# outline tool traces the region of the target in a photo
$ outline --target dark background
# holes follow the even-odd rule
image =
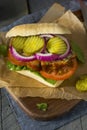
[[[79,5],[77,4],[77,0],[0,0],[0,27],[5,26],[3,25],[7,25],[11,23],[21,17],[29,13],[29,14],[31,13],[38,12],[38,11],[46,8],[51,6],[52,4],[56,2],[62,5],[63,7],[64,5],[66,9],[71,8],[73,10],[77,9],[78,7],[79,9]]]

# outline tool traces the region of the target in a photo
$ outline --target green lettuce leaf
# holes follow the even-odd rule
[[[42,78],[49,83],[53,84],[53,86],[56,82],[56,80],[53,80],[45,78],[42,76],[41,75],[39,72],[33,70],[28,68],[25,66],[20,66],[12,64],[9,60],[7,63],[7,66],[10,71],[11,70],[15,71],[28,70],[35,74],[36,75],[40,76]]]
[[[79,45],[74,42],[72,40],[70,43],[71,45],[71,49],[72,47],[73,52],[75,52],[75,54],[76,54],[79,61],[83,63],[85,63],[85,58],[84,53],[80,47],[78,46]]]

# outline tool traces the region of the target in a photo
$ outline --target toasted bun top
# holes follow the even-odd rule
[[[12,29],[7,32],[6,37],[10,37],[9,38],[11,37],[20,36],[29,36],[43,34],[71,34],[71,32],[66,28],[62,26],[57,23],[36,23],[34,24],[24,24],[13,27]]]

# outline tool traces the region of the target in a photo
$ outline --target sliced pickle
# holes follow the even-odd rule
[[[80,78],[76,83],[76,89],[79,91],[87,91],[87,74],[83,74]]]
[[[43,48],[44,44],[44,39],[38,36],[30,36],[32,37],[28,37],[24,44],[23,52],[28,55],[31,55],[35,53],[36,52],[37,52]]]
[[[12,39],[12,43],[11,43],[16,50],[18,51],[22,50],[24,46],[24,42],[25,42],[27,38],[26,37],[22,37],[19,36],[15,37]]]
[[[61,54],[62,54],[66,51],[67,47],[65,42],[59,37],[53,37],[52,39],[51,37],[47,43],[47,48],[50,53]]]

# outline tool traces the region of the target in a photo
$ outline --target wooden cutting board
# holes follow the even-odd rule
[[[70,101],[63,99],[65,100],[59,99],[47,99],[36,97],[27,97],[23,98],[19,98],[19,102],[18,103],[29,116],[37,120],[42,120],[46,121],[47,120],[51,120],[60,116],[72,109],[74,106],[80,102],[80,100],[68,100]],[[47,103],[48,106],[46,111],[43,111],[37,108],[37,106],[35,106],[39,103]],[[22,104],[19,103],[21,102]]]
[[[18,98],[17,103],[18,101],[18,103],[25,112],[31,117],[38,120],[51,120],[57,117],[58,117],[72,109],[77,105],[75,104],[77,104],[82,100],[70,100],[70,101],[63,99],[46,99],[38,97],[25,97],[23,98]],[[47,103],[48,105],[47,111],[43,111],[38,109],[36,105],[37,104],[39,103]],[[83,20],[83,18],[80,10],[77,11],[73,13],[81,20],[82,22]]]

